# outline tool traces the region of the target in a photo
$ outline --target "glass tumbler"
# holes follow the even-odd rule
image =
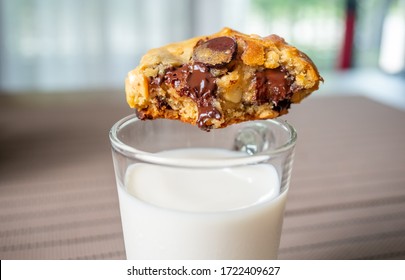
[[[111,141],[126,254],[128,259],[276,259],[280,240],[284,211],[289,185],[295,144],[297,136],[295,129],[283,120],[270,120],[246,122],[208,132],[202,131],[195,126],[172,120],[139,120],[134,114],[119,121],[111,128],[109,136]]]

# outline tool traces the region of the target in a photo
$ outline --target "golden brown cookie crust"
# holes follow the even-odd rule
[[[126,95],[127,101],[131,108],[136,108],[141,119],[152,119],[161,118],[176,119],[193,124],[198,124],[201,129],[207,129],[224,127],[234,123],[250,120],[274,118],[287,113],[290,103],[297,103],[314,91],[318,89],[321,78],[316,67],[309,57],[294,47],[289,45],[280,37],[276,35],[261,37],[254,35],[247,35],[225,27],[219,32],[209,36],[203,36],[149,50],[142,58],[138,67],[128,73],[126,81]]]

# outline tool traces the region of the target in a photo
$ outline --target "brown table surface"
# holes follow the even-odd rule
[[[13,97],[0,96],[0,259],[121,259],[125,258],[119,210],[108,137],[109,129],[115,121],[133,112],[124,103],[122,93],[110,95],[28,95]],[[310,97],[300,105],[294,105],[289,116],[283,117],[296,127],[299,135],[289,197],[286,210],[279,259],[405,259],[405,112],[379,104],[364,97],[352,96]]]

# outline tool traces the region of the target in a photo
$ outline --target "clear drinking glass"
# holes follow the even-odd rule
[[[294,148],[297,135],[295,129],[285,121],[273,120],[247,122],[205,132],[194,126],[173,120],[151,120],[141,121],[135,116],[129,116],[115,123],[110,133],[126,253],[128,259],[276,259],[279,244],[285,205],[290,179]]]

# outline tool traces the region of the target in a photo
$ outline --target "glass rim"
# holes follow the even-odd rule
[[[236,166],[250,164],[267,162],[271,158],[283,153],[294,148],[297,137],[297,133],[294,127],[285,120],[275,119],[259,120],[262,122],[273,123],[284,129],[289,135],[288,140],[283,144],[273,149],[260,152],[252,155],[246,154],[236,157],[211,159],[196,159],[182,158],[180,162],[177,158],[169,157],[155,153],[140,150],[126,144],[118,138],[117,133],[122,127],[136,121],[142,121],[134,113],[121,119],[114,124],[110,130],[109,135],[112,148],[119,153],[127,157],[149,163],[177,167],[197,167],[208,168]]]

